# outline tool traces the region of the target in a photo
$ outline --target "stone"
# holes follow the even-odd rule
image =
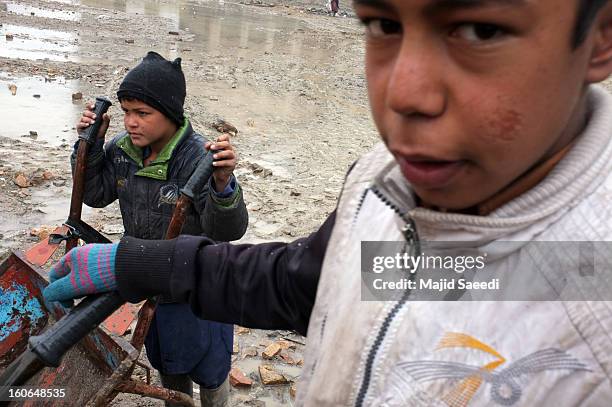
[[[281,350],[282,349],[280,345],[276,342],[274,342],[266,347],[262,353],[262,357],[265,359],[271,359],[278,354]]]
[[[37,228],[34,228],[30,230],[30,234],[31,236],[35,236],[39,238],[39,240],[43,240],[47,238],[55,229],[55,226],[50,226],[44,225]]]
[[[134,44],[134,40],[132,39],[125,39],[125,43],[130,44]]]
[[[290,349],[294,349],[296,348],[296,344],[293,342],[284,340],[280,340],[276,342],[281,346],[281,348],[284,350]]]
[[[12,84],[8,85],[8,88],[13,96],[15,96],[17,91],[17,86],[15,84]]]
[[[45,170],[42,174],[42,178],[45,180],[50,180],[54,179],[55,176],[54,175],[50,170]]]
[[[124,233],[124,229],[123,224],[119,223],[115,224],[104,224],[100,230],[103,233],[111,235],[123,234]]]
[[[266,385],[273,385],[286,384],[289,382],[285,376],[275,371],[272,366],[268,365],[259,365],[259,372],[261,379],[262,383]]]
[[[13,38],[13,34],[8,33],[5,35],[6,41],[12,41],[14,37]]]
[[[242,371],[239,368],[235,367],[230,370],[229,377],[230,384],[234,387],[248,387],[252,386],[253,382],[250,378],[246,377]]]
[[[280,358],[286,363],[290,365],[294,365],[296,363],[294,359],[285,351],[281,351],[279,354]]]
[[[21,188],[26,188],[30,186],[31,185],[28,179],[22,174],[17,174],[17,175],[14,180],[15,184],[19,186]]]
[[[297,386],[295,382],[293,383],[292,383],[289,390],[289,395],[290,393],[291,398],[295,399],[297,390]]]
[[[82,100],[83,96],[82,92],[77,92],[72,94],[72,99],[73,101],[78,100]]]
[[[232,354],[238,354],[240,350],[239,344],[235,341],[234,340],[233,345]]]
[[[179,33],[178,31],[169,31],[168,34],[173,35],[177,35],[178,37]]]
[[[213,123],[212,126],[214,128],[219,132],[224,133],[229,133],[234,136],[237,135],[238,131],[236,127],[230,123],[222,119],[219,119]]]
[[[236,334],[238,335],[245,334],[249,334],[251,329],[243,327],[239,326],[236,326],[235,331]]]
[[[243,354],[243,357],[257,357],[258,355],[258,353],[257,348],[253,347],[250,347],[246,349]]]

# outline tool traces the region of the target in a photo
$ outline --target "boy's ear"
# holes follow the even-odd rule
[[[596,83],[606,80],[612,73],[612,2],[608,2],[600,11],[594,23],[593,30],[593,47],[590,57],[586,80],[589,83]]]

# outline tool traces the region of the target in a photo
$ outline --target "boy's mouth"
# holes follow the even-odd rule
[[[437,189],[446,186],[464,167],[466,162],[461,160],[457,161],[450,161],[438,160],[431,158],[420,156],[401,156],[396,158],[404,177],[414,186],[429,189]]]

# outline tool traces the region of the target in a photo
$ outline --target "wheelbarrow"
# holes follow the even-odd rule
[[[111,243],[104,236],[81,220],[87,151],[97,136],[103,115],[111,104],[106,98],[97,98],[95,107],[96,121],[79,138],[69,218],[48,240],[37,245],[25,254],[14,250],[0,266],[0,405],[42,405],[107,406],[120,392],[137,394],[190,406],[194,406],[192,398],[183,393],[150,385],[150,373],[147,366],[147,383],[131,379],[155,310],[155,299],[148,299],[142,308],[130,343],[118,336],[111,336],[97,326],[122,306],[123,301],[117,292],[87,297],[69,311],[59,304],[46,302],[41,293],[47,283],[48,273],[37,265],[47,261],[62,241],[66,241],[66,252],[75,247],[80,239],[88,243]],[[181,192],[165,238],[173,238],[179,235],[196,190],[212,175],[212,154],[208,154],[200,163]]]

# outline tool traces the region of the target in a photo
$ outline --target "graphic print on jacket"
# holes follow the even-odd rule
[[[179,194],[179,190],[178,185],[174,184],[167,184],[160,187],[159,193],[158,208],[159,208],[164,204],[171,205],[175,205],[177,201]]]
[[[470,349],[482,354],[482,365],[474,365],[450,360],[428,359],[398,362],[393,368],[389,378],[390,393],[385,396],[392,406],[398,402],[410,404],[411,400],[399,390],[407,383],[413,381],[424,383],[437,381],[445,384],[444,388],[446,392],[439,398],[449,407],[467,407],[477,392],[489,390],[490,401],[496,405],[505,406],[520,405],[522,393],[525,386],[536,385],[536,375],[551,371],[563,371],[569,374],[582,371],[587,372],[591,371],[586,365],[565,351],[557,348],[548,348],[533,352],[515,361],[509,361],[492,347],[467,334],[451,332],[445,334],[434,349],[436,354],[448,349],[459,349],[464,351]]]

